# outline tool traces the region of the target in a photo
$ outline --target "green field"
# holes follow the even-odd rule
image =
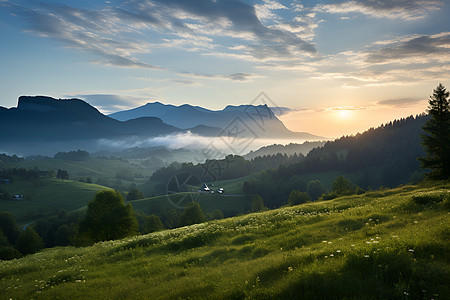
[[[218,181],[207,184],[214,190],[218,189],[219,187],[224,188],[225,192],[224,194],[213,193],[215,194],[197,192],[200,187],[191,187],[190,192],[184,192],[173,194],[158,196],[132,201],[130,202],[135,210],[141,211],[147,214],[179,208],[184,206],[193,201],[197,201],[205,212],[212,212],[218,209],[226,213],[234,215],[248,212],[251,206],[251,198],[243,194],[242,189],[242,184],[246,177],[237,179]],[[151,185],[164,184],[158,182],[151,182],[146,185]]]
[[[108,188],[100,185],[84,183],[78,181],[53,179],[49,178],[42,178],[36,181],[24,180],[16,180],[13,184],[1,186],[11,195],[19,194],[24,196],[24,200],[0,200],[1,211],[9,211],[15,216],[19,223],[26,223],[31,222],[38,218],[61,210],[72,211],[85,206],[92,199],[97,192]]]
[[[74,161],[58,159],[39,159],[33,160],[27,159],[19,163],[12,165],[15,167],[19,166],[28,169],[38,168],[45,171],[52,170],[56,172],[59,169],[68,170],[70,180],[71,179],[77,180],[81,178],[91,177],[94,183],[100,178],[106,178],[110,180],[116,179],[117,174],[130,174],[133,176],[137,174],[148,178],[157,169],[149,167],[143,167],[137,163],[132,163],[126,160],[118,159],[111,159],[90,157],[87,161]],[[137,182],[144,182],[144,179],[136,178]]]
[[[195,192],[191,193],[185,192],[187,193],[182,193],[174,194],[169,196],[165,195],[148,198],[129,202],[135,210],[150,214],[173,209],[181,209],[191,202],[195,201],[199,203],[204,212],[211,212],[218,210],[234,215],[248,212],[251,206],[251,199],[245,195],[225,195],[202,193]]]
[[[24,196],[24,200],[0,200],[1,211],[9,211],[14,215],[20,224],[27,224],[41,218],[51,214],[55,214],[58,210],[72,211],[85,209],[88,202],[92,200],[97,192],[109,188],[101,185],[85,183],[73,180],[61,180],[53,178],[41,178],[38,180],[24,180],[18,179],[9,185],[0,186],[11,195],[19,194]],[[170,198],[173,203],[171,203],[166,195],[147,198],[130,202],[134,208],[147,214],[178,208],[172,204],[177,203],[182,196],[186,199],[179,206],[184,206],[191,201],[198,201],[205,212],[212,212],[217,209],[230,214],[239,214],[247,212],[251,206],[248,197],[242,194],[242,179],[235,180],[220,181],[213,183],[216,186],[224,187],[226,191],[225,195],[201,193],[196,192],[199,187],[193,188],[194,193],[185,195],[174,195]],[[161,183],[149,181],[148,185],[154,186]]]
[[[343,197],[328,201],[310,203],[199,224],[116,241],[102,242],[86,248],[67,247],[50,249],[16,260],[0,262],[0,287],[2,299],[245,299],[450,299],[450,221],[448,216],[450,205],[450,186],[448,182],[429,186],[408,186],[392,190],[374,191],[364,195]]]

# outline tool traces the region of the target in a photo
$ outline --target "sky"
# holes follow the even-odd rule
[[[45,95],[57,98],[82,98],[106,114],[157,101],[168,104],[180,105],[186,103],[216,110],[223,109],[226,105],[263,104],[287,108],[279,117],[290,130],[307,132],[330,138],[357,133],[401,117],[424,112],[433,89],[440,83],[450,88],[450,1],[436,0],[388,0],[290,1],[202,0],[90,1],[78,0],[54,1],[0,0],[0,106],[15,107],[20,95]],[[258,97],[262,92],[268,97]]]

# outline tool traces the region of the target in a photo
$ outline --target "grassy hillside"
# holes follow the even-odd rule
[[[209,298],[238,299],[247,298],[272,299],[449,299],[450,254],[450,222],[448,217],[450,205],[450,183],[429,187],[406,187],[390,190],[372,192],[365,195],[344,197],[326,202],[317,202],[210,222],[116,241],[104,242],[85,248],[52,248],[18,260],[0,262],[0,290],[4,299],[63,299],[107,298],[118,299],[187,299]]]
[[[108,188],[100,185],[84,183],[78,181],[68,180],[63,180],[48,178],[42,178],[36,181],[24,180],[17,179],[13,184],[1,186],[10,194],[20,194],[24,196],[24,200],[0,200],[1,208],[2,211],[8,211],[12,213],[20,223],[25,223],[30,222],[37,218],[49,213],[53,213],[61,209],[69,211],[75,210],[86,205],[89,201],[93,199],[95,194],[99,191]]]
[[[136,163],[132,163],[126,160],[115,158],[98,158],[92,157],[85,161],[74,161],[59,159],[26,159],[18,163],[10,164],[7,166],[12,167],[22,167],[26,169],[32,169],[36,167],[41,170],[52,170],[56,172],[59,169],[67,170],[69,174],[69,178],[75,180],[91,177],[93,182],[96,183],[100,180],[107,181],[111,185],[117,185],[117,175],[122,176],[130,177],[130,179],[125,179],[121,178],[120,188],[123,189],[128,187],[133,182],[129,180],[135,180],[134,183],[139,184],[143,183],[147,181],[146,177],[149,177],[157,168],[152,166],[144,167]]]

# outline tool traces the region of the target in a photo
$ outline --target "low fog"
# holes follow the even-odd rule
[[[36,143],[28,142],[16,143],[13,145],[0,145],[0,153],[5,153],[9,155],[26,156],[39,155],[52,156],[58,152],[74,151],[80,149],[93,153],[101,151],[116,152],[132,148],[141,148],[164,147],[171,150],[180,149],[184,149],[199,152],[203,159],[208,159],[221,158],[229,154],[245,155],[252,150],[256,150],[264,146],[275,144],[303,143],[306,140],[278,139],[257,139],[229,137],[225,136],[217,137],[206,137],[197,135],[190,132],[147,138],[133,136],[116,139],[83,140],[45,143]]]

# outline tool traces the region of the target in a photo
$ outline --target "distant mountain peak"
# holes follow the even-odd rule
[[[86,117],[95,117],[100,116],[104,117],[96,108],[92,106],[88,103],[83,100],[75,98],[67,99],[56,99],[51,97],[45,96],[19,96],[17,108],[18,110],[25,111],[48,112],[57,110],[58,111],[69,111],[72,113],[77,113]]]
[[[111,114],[109,116],[120,121],[124,121],[141,117],[150,116],[157,117],[161,119],[167,124],[183,129],[194,128],[200,125],[204,125],[214,128],[220,128],[225,132],[230,132],[241,126],[245,127],[244,131],[241,130],[242,134],[249,138],[288,138],[304,140],[316,140],[324,138],[303,132],[293,132],[287,129],[282,122],[276,116],[273,110],[266,104],[254,105],[250,104],[234,105],[229,105],[221,110],[211,110],[198,106],[193,106],[189,104],[183,104],[179,106],[169,105],[157,102],[153,103],[149,103],[143,106],[132,109]]]
[[[156,106],[165,106],[167,105],[163,103],[158,101],[154,101],[156,102],[149,102],[144,105],[145,107]]]

